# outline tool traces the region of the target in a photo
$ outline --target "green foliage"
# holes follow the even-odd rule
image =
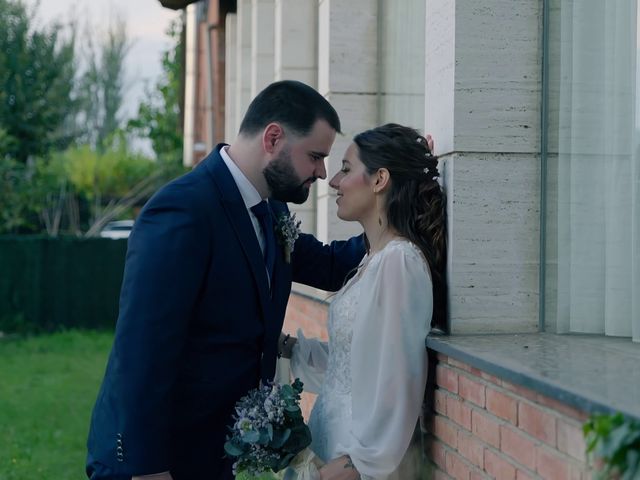
[[[91,411],[104,371],[108,354],[113,338],[112,333],[69,331],[50,335],[25,338],[20,337],[0,338],[0,424],[0,478],[4,480],[49,479],[85,479],[84,470],[87,432]]]
[[[137,117],[128,122],[128,130],[141,137],[151,139],[152,147],[160,163],[181,165],[183,142],[182,108],[183,102],[183,85],[184,53],[183,20],[176,20],[168,29],[167,34],[175,43],[173,47],[164,53],[162,62],[163,74],[153,89],[147,89],[147,96],[149,100],[140,104]]]
[[[0,131],[0,158],[9,157],[24,163],[31,157],[46,156],[49,152],[66,148],[74,138],[70,126],[77,111],[77,103],[73,97],[75,70],[75,39],[73,34],[65,39],[61,34],[62,26],[56,25],[35,29],[32,15],[21,2],[13,0],[0,0]]]
[[[88,66],[80,81],[79,96],[81,108],[80,120],[84,126],[81,140],[101,151],[107,148],[111,137],[120,128],[121,120],[118,115],[123,102],[124,92],[124,64],[131,45],[128,37],[126,23],[122,18],[117,18],[114,23],[110,24],[103,40],[96,46],[94,42],[93,32],[87,33],[85,45]]]
[[[25,229],[33,228],[36,221],[33,217],[29,204],[29,185],[26,175],[26,167],[25,165],[10,158],[0,159],[0,234],[5,233],[13,233]]]
[[[154,173],[158,168],[156,163],[141,155],[128,152],[122,147],[106,150],[102,154],[85,145],[66,151],[57,158],[62,162],[65,174],[76,192],[90,200],[100,197],[104,199],[116,198],[125,196],[133,186]]]
[[[584,424],[583,429],[587,446],[587,452],[603,462],[603,467],[594,478],[600,479],[619,478],[623,480],[634,480],[640,475],[640,422],[626,418],[620,413],[613,415],[602,414],[594,415]]]
[[[0,0],[0,234],[47,233],[54,236],[62,233],[94,235],[111,219],[134,217],[134,209],[144,203],[161,184],[183,173],[181,111],[183,47],[181,22],[176,22],[168,33],[176,42],[175,47],[164,54],[164,76],[149,94],[150,102],[141,104],[138,118],[130,122],[126,132],[121,129],[120,109],[124,94],[124,62],[130,46],[125,22],[119,19],[109,26],[103,41],[94,42],[95,32],[88,33],[85,42],[76,42],[76,28],[72,25],[67,35],[61,25],[38,27],[34,21],[34,11],[28,11],[20,0]],[[129,151],[126,135],[131,133],[150,138],[157,156],[156,162]],[[77,43],[81,43],[86,54],[86,69],[81,76],[78,72],[75,49]]]

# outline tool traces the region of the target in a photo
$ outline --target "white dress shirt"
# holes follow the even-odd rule
[[[260,194],[230,157],[227,151],[229,147],[225,146],[220,150],[220,154],[231,174],[239,190],[248,212],[262,252],[264,255],[265,243],[265,239],[258,219],[250,209],[262,201]]]

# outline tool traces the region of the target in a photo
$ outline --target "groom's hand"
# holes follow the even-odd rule
[[[173,478],[170,473],[169,471],[165,472],[154,474],[138,476],[134,476],[133,475],[132,480],[173,480]]]
[[[426,138],[428,148],[432,155],[435,155],[434,148],[434,142],[433,137],[429,134],[427,134],[425,138]]]

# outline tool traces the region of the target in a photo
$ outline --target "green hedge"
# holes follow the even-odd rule
[[[14,236],[0,236],[0,331],[21,333],[51,331],[67,328],[113,328],[118,315],[118,301],[126,252],[126,240],[117,240],[98,238],[85,239],[72,237]]]

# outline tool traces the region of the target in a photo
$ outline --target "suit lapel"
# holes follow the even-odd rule
[[[218,145],[204,161],[219,191],[226,215],[234,231],[249,264],[259,292],[260,301],[265,317],[267,316],[269,299],[269,291],[267,275],[264,261],[255,232],[244,202],[232,176],[219,153],[220,148],[225,145]]]
[[[283,209],[282,204],[278,202],[269,201],[274,226],[276,227],[276,255],[272,283],[272,295],[274,299],[278,299],[280,295],[284,295],[288,298],[290,290],[291,278],[291,266],[286,263],[284,255],[284,248],[280,241],[278,231],[278,218],[284,214],[288,215],[288,212]]]

